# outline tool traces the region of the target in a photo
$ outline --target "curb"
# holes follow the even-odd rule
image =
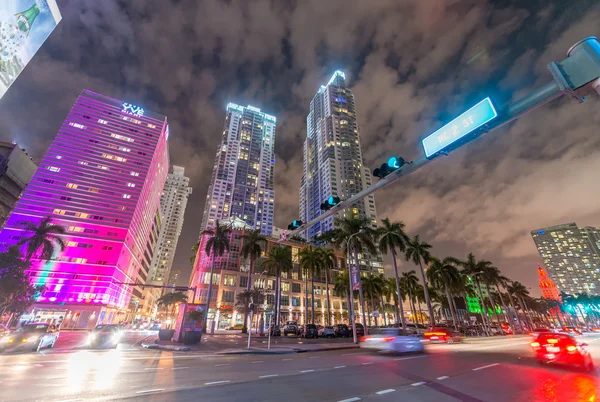
[[[151,344],[143,343],[142,342],[141,347],[148,349],[158,349],[162,350],[179,351],[189,351],[192,349],[189,347],[183,346],[179,346],[161,345],[153,343]]]
[[[242,350],[234,350],[228,351],[216,352],[216,354],[225,355],[231,355],[254,354],[260,355],[273,354],[285,354],[308,353],[319,352],[332,351],[353,349],[357,349],[360,347],[357,345],[353,345],[351,346],[322,348],[306,350],[302,349],[278,350],[277,351],[261,350],[254,350],[250,349]]]

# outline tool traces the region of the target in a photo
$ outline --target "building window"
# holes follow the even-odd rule
[[[240,282],[239,286],[245,288],[246,288],[248,283],[248,277],[246,276],[240,276]]]
[[[296,293],[300,293],[301,291],[301,285],[298,283],[292,283],[292,292]]]
[[[292,306],[299,307],[300,307],[301,303],[301,301],[300,297],[292,297]]]
[[[85,126],[81,124],[70,122],[69,125],[76,128],[81,129],[86,129],[86,126]]]
[[[222,302],[231,303],[235,302],[234,301],[235,296],[235,292],[233,291],[223,291],[222,294]]]
[[[290,286],[289,282],[281,282],[281,291],[284,292],[289,292]]]
[[[58,167],[53,166],[49,166],[48,168],[47,166],[47,169],[53,172],[60,172],[60,168]]]
[[[66,211],[64,210],[58,209],[54,209],[53,212],[53,214],[64,215],[65,215]]]
[[[224,275],[224,279],[223,284],[226,286],[235,286],[236,284],[236,276],[234,275],[226,275],[228,274]]]
[[[289,306],[289,296],[287,295],[282,295],[281,298],[281,303],[280,301],[281,306]]]
[[[78,185],[76,184],[71,183],[67,183],[66,186],[66,187],[74,189],[77,189],[78,187]]]
[[[98,119],[98,123],[105,125],[109,123],[107,121],[102,119]]]

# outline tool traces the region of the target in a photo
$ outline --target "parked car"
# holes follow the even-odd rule
[[[124,336],[124,332],[119,325],[99,325],[90,332],[87,340],[86,345],[93,348],[105,347],[109,347],[116,348]]]
[[[505,335],[505,333],[502,327],[495,325],[491,326],[489,326],[488,329],[490,333],[490,335]]]
[[[548,333],[544,332],[536,336],[530,344],[535,354],[536,359],[541,363],[550,363],[574,366],[589,371],[594,371],[594,364],[590,354],[587,348],[587,344],[578,342],[573,335],[562,333]]]
[[[360,323],[356,323],[356,329],[357,335],[358,337],[363,336],[365,335],[365,331],[364,326]],[[352,326],[349,327],[350,332],[351,336],[353,332]]]
[[[335,330],[333,326],[322,326],[318,331],[318,335],[321,337],[327,338],[331,338],[335,337]]]
[[[8,350],[29,349],[36,352],[45,347],[52,348],[59,337],[59,331],[56,326],[46,323],[31,323],[24,325],[8,335],[0,339],[0,351]]]
[[[299,327],[297,322],[295,321],[287,321],[287,322],[283,329],[284,336],[286,336],[289,334],[298,335],[299,333]]]
[[[431,342],[440,342],[447,343],[462,342],[463,339],[460,333],[447,328],[434,327],[429,331],[424,334],[424,335],[427,340]]]
[[[582,335],[582,334],[581,330],[577,327],[569,326],[564,326],[563,329],[564,332],[571,334],[578,335]]]
[[[334,325],[334,330],[335,336],[340,337],[349,337],[351,333],[351,332],[347,325],[345,324],[338,324]]]
[[[412,333],[418,335],[423,334],[426,332],[426,328],[422,324],[418,324],[408,323],[410,324],[406,324],[406,328]]]
[[[397,352],[401,353],[408,352],[424,352],[424,347],[420,339],[410,332],[405,330],[394,328],[386,328],[382,329],[373,329],[373,334],[368,335],[361,337],[360,348],[372,349],[382,351]]]
[[[302,335],[302,337],[307,338],[318,338],[318,329],[316,325],[314,324],[307,324],[303,326]]]

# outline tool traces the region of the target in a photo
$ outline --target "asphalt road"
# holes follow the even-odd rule
[[[133,345],[148,334],[128,333],[126,340],[117,350],[92,351],[78,348],[80,335],[63,333],[55,350],[0,356],[0,401],[69,401],[92,400],[187,401],[360,401],[530,401],[595,401],[600,384],[597,377],[575,371],[537,365],[531,356],[527,338],[498,338],[475,341],[467,344],[431,345],[425,355],[387,355],[358,350],[277,355],[221,355],[193,352],[170,352],[138,349]],[[600,336],[591,335],[584,337],[600,368]]]

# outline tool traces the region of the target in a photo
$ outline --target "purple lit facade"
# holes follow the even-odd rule
[[[68,247],[62,252],[57,251],[49,262],[33,259],[31,271],[36,284],[44,284],[47,290],[38,300],[34,308],[34,319],[59,321],[67,328],[84,328],[100,323],[120,322],[126,319],[124,310],[141,299],[141,288],[120,283],[145,283],[160,227],[159,204],[169,165],[167,141],[169,131],[166,117],[123,102],[84,90],[72,108],[32,179],[0,234],[0,243],[5,247],[15,243],[23,236],[22,223],[26,221],[37,222],[50,215],[54,223],[64,226],[68,233],[62,237]]]

